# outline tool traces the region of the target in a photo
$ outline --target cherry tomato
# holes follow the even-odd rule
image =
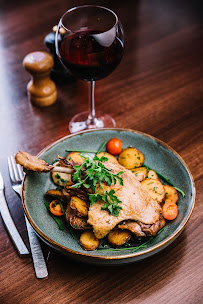
[[[50,203],[49,208],[50,206],[50,211],[53,215],[58,216],[62,216],[63,214],[63,212],[59,203],[57,200],[54,200]]]
[[[121,153],[122,149],[122,143],[120,139],[116,138],[114,138],[110,139],[107,143],[107,146],[106,147],[108,152],[113,155],[117,155]]]
[[[173,220],[177,217],[178,213],[178,209],[176,204],[170,203],[165,203],[162,208],[163,212],[163,217],[168,220]]]

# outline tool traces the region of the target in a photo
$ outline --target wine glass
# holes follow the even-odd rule
[[[82,80],[88,81],[90,85],[90,93],[89,112],[83,112],[78,114],[73,117],[69,124],[69,128],[71,133],[77,132],[82,130],[89,129],[107,127],[115,127],[115,122],[113,118],[107,114],[99,112],[95,113],[95,101],[94,97],[95,81],[103,78],[109,75],[119,64],[123,55],[124,41],[123,28],[116,14],[111,10],[102,6],[90,5],[85,5],[69,9],[62,17],[59,22],[56,34],[56,52],[63,65],[76,77]]]

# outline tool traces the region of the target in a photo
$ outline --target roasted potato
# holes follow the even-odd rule
[[[146,190],[153,199],[157,200],[158,203],[161,203],[163,200],[165,196],[165,192],[164,187],[160,181],[158,180],[152,179],[148,179],[148,178],[141,182],[142,187]]]
[[[128,241],[130,240],[131,236],[131,232],[128,230],[122,230],[117,227],[116,227],[112,230],[111,230],[107,236],[108,242],[114,247],[122,246],[124,244]]]
[[[166,224],[166,220],[163,218],[161,218],[160,221],[160,229],[162,229]]]
[[[147,177],[150,179],[160,180],[159,179],[157,173],[153,170],[149,170]]]
[[[69,197],[71,198],[72,196],[76,196],[85,201],[88,201],[88,196],[87,192],[82,190],[83,189],[78,188],[74,188],[73,186],[73,188],[70,186],[66,184],[63,190],[64,197],[65,196]]]
[[[167,185],[164,185],[165,195],[165,200],[164,198],[165,203],[172,203],[176,204],[178,200],[178,194],[176,189],[171,186]]]
[[[145,180],[148,174],[148,171],[146,167],[138,167],[140,168],[135,168],[130,170],[135,176],[137,180],[141,182],[142,180],[143,182],[144,178]]]
[[[82,217],[87,217],[88,215],[88,210],[87,203],[83,200],[76,196],[72,196],[70,202],[70,207],[74,212],[77,216]]]
[[[64,186],[68,181],[71,181],[71,174],[58,172],[51,172],[51,176],[54,183],[60,186]],[[59,163],[60,162],[57,162],[53,165],[56,166],[60,166]]]
[[[70,217],[69,222],[72,227],[77,230],[85,230],[90,229],[93,227],[91,226],[87,223],[87,219],[79,217],[73,214],[71,214]]]
[[[118,162],[123,166],[128,169],[133,169],[137,167],[141,167],[143,165],[144,161],[144,157],[143,153],[136,149],[137,148],[130,147],[125,149],[120,153],[120,154],[118,158]]]
[[[113,162],[118,163],[117,159],[112,155],[110,153],[106,152],[101,152],[97,154],[97,157],[100,158],[103,156],[107,158],[108,158],[109,161]]]
[[[68,204],[66,211],[66,220],[73,228],[77,230],[81,230],[92,229],[92,226],[87,223],[87,219],[79,217],[74,214],[72,209],[70,208],[70,204]]]
[[[67,161],[68,160],[71,160],[79,164],[79,165],[83,163],[83,161],[84,161],[79,152],[72,152],[70,153],[66,156]]]
[[[55,198],[63,198],[64,197],[62,191],[60,190],[55,189],[51,189],[47,191],[46,194],[47,195],[48,195]]]
[[[96,238],[93,232],[93,231],[88,230],[90,231],[86,231],[81,234],[80,239],[80,243],[81,247],[85,250],[92,251],[96,249],[99,245],[99,239]]]
[[[73,180],[69,181],[67,181],[66,186],[67,187],[69,187],[75,184],[71,181]]]

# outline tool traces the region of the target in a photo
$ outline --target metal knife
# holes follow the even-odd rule
[[[34,266],[35,273],[37,278],[40,279],[44,278],[48,276],[48,272],[46,264],[44,258],[40,243],[39,244],[39,240],[36,234],[25,216],[25,218],[27,229],[29,239],[30,247],[32,255],[32,258]]]
[[[39,240],[38,236],[37,236],[29,222],[26,217],[26,215],[25,214],[25,219],[28,235],[32,257],[35,273],[37,278],[40,279],[46,278],[48,276],[48,272],[47,268],[43,254]],[[16,185],[15,188],[13,186],[14,191],[20,196],[21,199],[21,195],[22,185]]]
[[[12,240],[20,256],[24,256],[29,254],[29,252],[20,235],[14,223],[8,208],[8,205],[7,205],[4,193],[4,185],[3,178],[0,171],[0,212],[5,225]]]

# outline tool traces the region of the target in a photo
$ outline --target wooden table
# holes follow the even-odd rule
[[[36,280],[31,258],[19,258],[0,218],[0,304],[57,303],[169,303],[198,304],[203,302],[202,277],[202,204],[201,185],[202,169],[202,121],[200,83],[201,44],[200,33],[200,1],[155,0],[129,1],[104,1],[90,1],[113,9],[119,16],[125,29],[125,55],[119,66],[110,76],[96,83],[96,109],[106,111],[115,118],[118,127],[130,128],[151,134],[167,143],[179,153],[188,165],[194,178],[197,190],[196,205],[193,213],[185,229],[175,242],[158,254],[146,260],[126,266],[104,267],[89,266],[69,260],[42,244],[48,267],[49,277],[45,280]],[[28,102],[26,87],[30,77],[22,68],[22,61],[26,54],[38,50],[46,50],[43,41],[45,36],[57,22],[65,10],[75,5],[75,1],[68,0],[31,1],[20,0],[18,1],[1,1],[0,16],[1,35],[0,40],[0,139],[1,146],[0,167],[6,186],[6,195],[10,210],[17,226],[27,245],[28,241],[21,202],[11,188],[7,166],[7,156],[21,150],[36,154],[48,144],[68,134],[68,122],[74,114],[87,109],[88,92],[86,83],[79,81],[58,87],[58,99],[56,104],[47,108],[35,108]],[[77,1],[77,5],[86,3],[84,1]]]

